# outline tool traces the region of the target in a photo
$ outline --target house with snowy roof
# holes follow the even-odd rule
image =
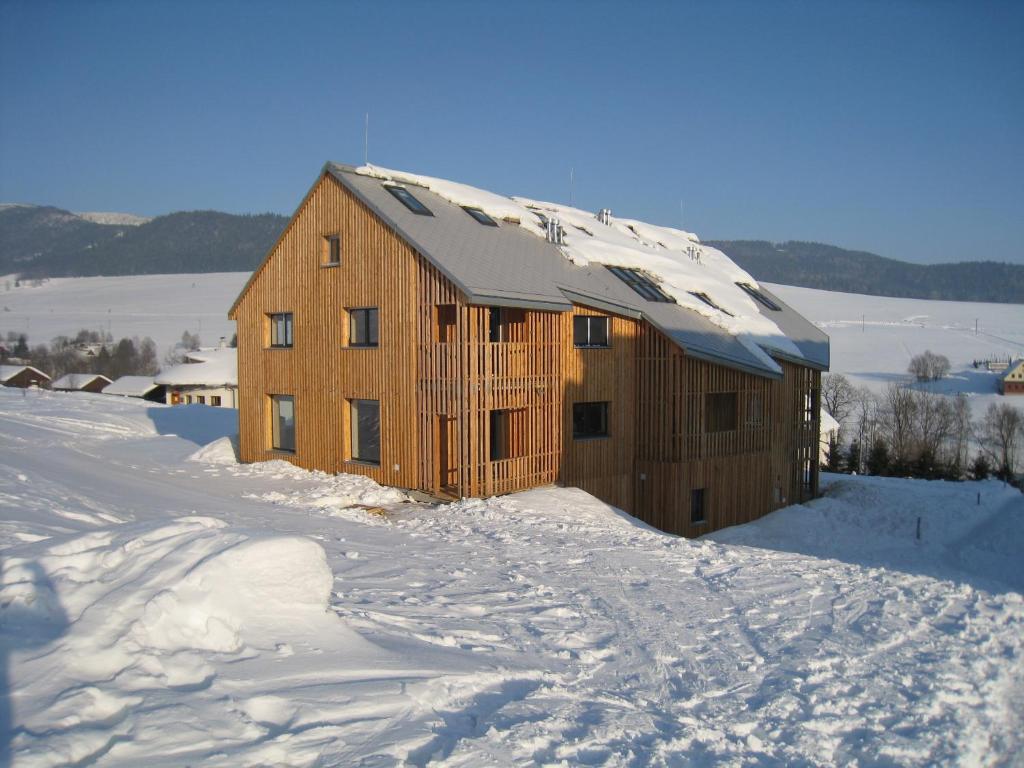
[[[245,462],[282,458],[307,468],[367,475],[380,483],[452,498],[500,494],[552,483],[578,486],[661,529],[690,536],[754,519],[781,506],[814,497],[818,484],[820,374],[829,364],[829,338],[725,256],[685,231],[546,202],[500,196],[467,185],[368,166],[358,168],[328,163],[229,311],[238,328],[240,450]]]
[[[1024,359],[1020,359],[1010,364],[1000,378],[999,385],[1000,394],[1005,395],[1024,395]]]
[[[21,388],[39,387],[44,388],[50,385],[51,377],[38,369],[28,365],[0,365],[0,385]]]
[[[172,405],[185,404],[202,404],[217,407],[238,408],[238,374],[236,348],[224,346],[214,348],[186,352],[184,362],[162,371],[153,379],[154,383],[165,388],[165,402]]]
[[[100,374],[80,373],[69,373],[53,382],[52,389],[56,391],[65,391],[70,392],[75,391],[97,393],[101,392],[111,383],[111,379]]]
[[[166,386],[156,383],[151,376],[127,375],[118,378],[103,390],[103,394],[137,398],[152,402],[164,403],[166,396]]]

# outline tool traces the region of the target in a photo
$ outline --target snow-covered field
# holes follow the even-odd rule
[[[434,506],[405,502],[400,493],[358,478],[304,472],[283,463],[236,465],[228,439],[211,442],[234,431],[234,413],[197,406],[168,407],[96,395],[0,390],[0,673],[0,731],[10,735],[15,765],[387,766],[392,765],[1019,765],[1024,747],[1024,496],[997,483],[964,484],[867,478],[832,478],[825,498],[692,542],[653,531],[579,491],[548,488],[496,499]]]

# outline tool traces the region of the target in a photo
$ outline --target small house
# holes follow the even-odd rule
[[[1024,395],[1024,359],[1020,359],[1010,365],[1000,379],[999,384],[999,390],[1001,395]]]
[[[112,383],[110,379],[100,374],[78,373],[69,373],[52,383],[52,389],[56,391],[73,391],[97,393],[101,392]]]
[[[139,398],[147,401],[165,403],[166,387],[155,382],[152,377],[132,375],[120,377],[102,391],[105,394]]]
[[[7,387],[26,388],[36,387],[45,388],[50,387],[51,377],[38,369],[27,365],[0,365],[0,384]]]
[[[237,408],[238,374],[236,349],[224,346],[211,349],[196,350],[187,352],[184,362],[162,371],[154,378],[154,382],[165,387],[165,402],[172,405],[185,404],[203,404],[216,407]]]

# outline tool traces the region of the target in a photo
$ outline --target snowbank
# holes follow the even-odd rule
[[[239,437],[236,435],[224,436],[204,446],[189,456],[187,460],[195,462],[216,465],[237,465],[239,461]]]

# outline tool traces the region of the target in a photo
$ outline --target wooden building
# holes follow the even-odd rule
[[[0,365],[0,382],[3,386],[21,388],[49,388],[52,377],[31,366],[25,365]]]
[[[66,391],[71,392],[75,391],[95,393],[101,392],[113,382],[107,377],[99,374],[79,373],[69,373],[53,382],[52,387],[55,391]]]
[[[828,337],[715,251],[682,232],[612,218],[609,210],[583,221],[581,211],[503,198],[466,187],[328,163],[228,313],[238,326],[240,450],[244,462],[282,458],[307,468],[367,475],[382,484],[422,490],[441,497],[491,496],[551,483],[577,486],[665,531],[692,536],[756,518],[777,508],[815,496],[817,489],[820,372],[828,367]],[[642,261],[647,253],[678,267],[670,282]],[[691,274],[699,290],[680,291],[681,274]],[[604,263],[583,254],[612,254]]]
[[[1003,395],[1024,395],[1024,359],[1020,359],[1010,364],[1000,378],[999,383],[999,392]]]

